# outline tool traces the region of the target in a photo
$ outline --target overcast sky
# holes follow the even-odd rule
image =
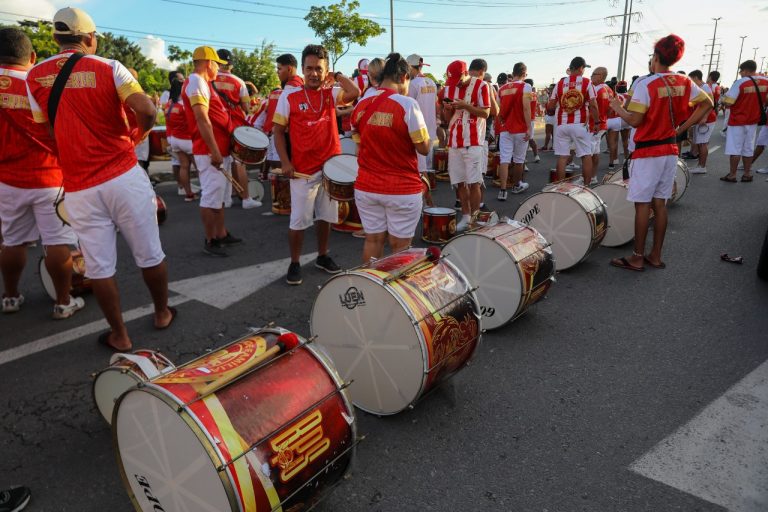
[[[605,17],[623,14],[624,0],[615,3],[609,0],[432,0],[394,0],[395,22],[395,49],[406,55],[419,52],[432,66],[428,69],[440,78],[448,63],[455,59],[485,58],[494,77],[501,71],[509,71],[515,62],[525,62],[538,87],[562,76],[572,57],[581,55],[593,66],[607,66],[610,77],[617,73],[619,39],[605,36],[621,33],[621,17],[612,27]],[[276,44],[280,52],[289,51],[299,56],[302,46],[317,40],[302,18],[311,5],[327,5],[333,2],[313,0],[65,0],[3,0],[0,6],[0,20],[7,22],[19,14],[50,19],[57,8],[68,5],[78,6],[91,14],[100,30],[121,34],[138,43],[146,54],[162,67],[170,66],[165,53],[168,44],[175,44],[190,50],[201,44],[251,49],[265,40]],[[627,64],[627,76],[644,73],[654,40],[669,33],[676,33],[686,40],[685,57],[675,68],[687,71],[698,68],[707,71],[714,26],[713,17],[723,16],[718,23],[715,58],[719,50],[722,81],[729,84],[736,76],[741,36],[746,35],[742,60],[756,56],[758,67],[768,51],[768,2],[761,0],[698,0],[694,1],[634,0],[631,32],[636,33],[630,43]],[[387,33],[370,41],[364,49],[355,45],[336,67],[349,74],[361,57],[385,56],[390,50],[389,0],[361,0],[360,12],[385,26]]]

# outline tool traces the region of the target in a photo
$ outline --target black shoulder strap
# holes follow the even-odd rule
[[[756,80],[751,76],[749,76],[750,79],[753,83],[754,84],[761,112],[765,110],[765,108],[763,104],[762,95],[758,84]]]
[[[61,69],[54,82],[48,102],[48,118],[51,126],[53,129],[55,122],[55,118],[58,107],[63,91],[75,65],[85,54],[77,52],[71,55]]]

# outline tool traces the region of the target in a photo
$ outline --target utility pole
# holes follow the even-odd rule
[[[394,53],[394,47],[395,49],[394,42],[394,0],[390,0],[390,24],[391,46],[391,53]]]
[[[719,64],[721,51],[719,50],[718,50],[716,63],[715,66],[715,70],[719,69]]]
[[[715,22],[714,32],[712,42],[712,47],[710,55],[710,59],[709,63],[708,74],[711,73],[712,69],[712,62],[714,55],[714,48],[716,37],[717,27],[718,21],[723,18],[721,17],[717,17],[719,18],[712,18]]]
[[[764,56],[762,57],[761,58],[761,62],[759,70],[762,72],[764,66],[764,62],[766,57]]]
[[[629,40],[629,35],[630,31],[631,21],[632,8],[633,0],[630,0],[629,7],[629,12],[630,14],[627,18],[627,31],[626,29],[627,34],[626,39],[627,39],[626,43],[624,47],[624,52],[623,61],[621,69],[621,76],[620,80],[624,80],[624,76],[626,72],[626,65],[628,52]]]
[[[740,66],[741,62],[744,41],[747,36],[740,36],[741,40],[741,44],[739,56],[737,66],[737,70],[736,79],[740,78],[739,77],[739,70],[738,66]]]
[[[624,15],[620,14],[606,17],[605,19],[611,26],[615,22],[617,18],[622,18],[622,29],[621,34],[612,34],[604,37],[610,42],[613,42],[616,38],[620,38],[620,49],[616,76],[620,80],[624,80],[626,73],[626,63],[628,55],[628,49],[630,38],[640,34],[630,32],[631,20],[632,16],[636,16],[636,21],[641,19],[642,12],[632,12],[633,0],[624,0]],[[610,0],[614,6],[620,0]]]
[[[756,55],[757,51],[759,48],[760,47],[756,47],[752,49],[754,49],[753,59],[751,60],[756,60]]]
[[[623,55],[625,47],[625,39],[627,31],[627,24],[629,8],[629,0],[625,0],[624,15],[623,14],[622,29],[619,58],[618,63],[618,70],[617,74],[618,80],[623,80]]]

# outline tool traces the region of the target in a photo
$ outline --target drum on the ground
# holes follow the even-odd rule
[[[114,405],[118,398],[125,392],[135,386],[149,381],[171,371],[175,370],[175,366],[166,356],[155,350],[141,349],[128,354],[117,353],[113,354],[108,367],[93,375],[92,394],[99,413],[111,425]]]
[[[268,147],[269,147],[269,138],[265,133],[258,129],[250,126],[241,126],[234,129],[231,138],[231,142],[230,151],[233,159],[245,165],[259,165],[265,160]]]
[[[625,244],[634,239],[635,205],[627,199],[628,181],[610,181],[594,187],[592,191],[598,195],[605,205],[608,218],[608,225],[605,236],[601,242],[601,246],[612,247],[617,247]]]
[[[82,254],[79,250],[71,250],[72,264],[72,274],[70,294],[74,296],[82,295],[92,290],[92,284],[90,279],[85,277],[85,260]],[[55,301],[57,297],[56,291],[51,277],[45,264],[45,256],[40,258],[38,266],[42,286],[50,298]]]
[[[149,143],[149,155],[151,161],[166,160],[170,160],[169,147],[167,139],[166,126],[154,126],[148,135]]]
[[[272,213],[279,215],[290,215],[291,211],[291,202],[290,179],[282,174],[279,168],[276,172],[270,172],[269,175],[271,194],[272,206]]]
[[[485,330],[498,328],[514,320],[526,312],[528,308],[545,296],[554,279],[555,262],[548,242],[532,227],[510,220],[462,234],[448,242],[441,253],[464,274],[472,286],[478,288],[477,295],[482,317],[482,326]]]
[[[451,239],[456,233],[456,212],[453,208],[437,207],[427,207],[422,212],[422,240],[429,243],[440,244],[444,243]]]
[[[555,168],[554,170],[550,170],[549,175],[549,183],[554,183],[559,181],[557,177],[557,172]],[[565,177],[564,180],[569,180],[573,179],[574,175],[574,171],[570,169],[566,169],[565,173]]]
[[[439,148],[435,147],[433,151],[433,167],[435,171],[439,174],[448,174],[448,148]]]
[[[341,150],[342,154],[353,155],[357,155],[358,147],[354,140],[350,137],[345,136],[340,138]]]
[[[324,163],[322,171],[323,175],[323,186],[328,195],[333,199],[340,201],[350,201],[354,199],[354,185],[358,172],[358,165],[356,156],[345,154],[332,156]]]
[[[351,233],[355,233],[362,230],[362,223],[354,200],[346,202],[339,202],[339,219],[338,223],[332,224],[331,229],[338,232]],[[345,215],[342,217],[342,212]]]
[[[682,159],[678,159],[676,167],[676,172],[673,187],[672,196],[670,200],[671,203],[676,203],[682,198],[686,191],[690,182],[690,173],[687,165]]]
[[[343,378],[355,382],[350,388],[352,402],[361,409],[377,415],[395,414],[415,404],[418,399],[465,366],[473,355],[480,341],[480,316],[476,297],[464,275],[451,263],[444,260],[426,261],[424,249],[408,249],[332,277],[321,289],[313,305],[310,321],[311,333],[319,337],[317,342],[329,353]]]
[[[521,204],[514,215],[514,219],[535,228],[551,245],[558,271],[570,268],[587,258],[589,254],[597,248],[605,236],[608,220],[605,205],[593,191],[586,187],[567,182],[561,182],[545,186],[542,192],[534,194]]]
[[[123,482],[136,509],[142,511],[175,510],[191,512],[230,511],[301,511],[310,509],[345,476],[351,464],[357,442],[354,410],[349,401],[345,385],[327,357],[305,341],[297,347],[245,372],[248,365],[277,343],[279,337],[289,331],[267,328],[240,339],[123,394],[118,401],[113,416],[113,439]],[[239,376],[236,380],[224,384],[224,380]]]
[[[249,180],[248,185],[248,193],[250,197],[260,202],[263,199],[265,192],[264,186],[262,185],[260,181],[256,180]]]
[[[166,221],[167,217],[167,206],[164,200],[160,196],[156,194],[155,198],[157,211],[156,210],[157,221],[158,225],[162,225]]]

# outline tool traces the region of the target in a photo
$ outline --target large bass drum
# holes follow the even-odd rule
[[[635,207],[633,202],[627,201],[628,181],[609,181],[594,187],[593,192],[597,194],[605,204],[608,217],[608,227],[605,236],[600,244],[607,247],[617,247],[626,244],[634,238]]]

